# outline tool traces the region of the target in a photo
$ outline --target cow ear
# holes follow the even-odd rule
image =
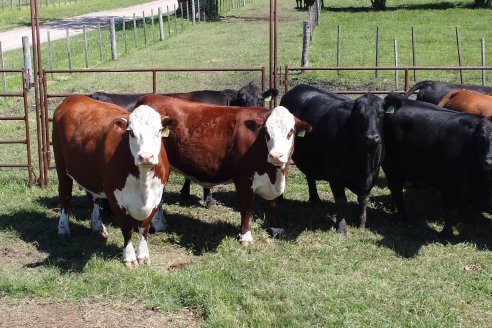
[[[299,137],[304,137],[306,133],[307,133],[311,132],[312,128],[312,126],[308,123],[304,121],[296,119],[295,124],[296,135]]]
[[[177,121],[173,119],[168,116],[164,116],[161,121],[162,126],[163,128],[161,132],[162,137],[168,137],[169,135],[170,130],[171,130],[175,129],[177,125]]]
[[[117,118],[112,121],[112,126],[120,133],[124,133],[128,128],[128,123],[127,119],[123,118]]]
[[[248,120],[247,119],[244,123],[247,128],[252,131],[256,133],[258,131],[263,127],[263,124],[256,120],[252,119]]]

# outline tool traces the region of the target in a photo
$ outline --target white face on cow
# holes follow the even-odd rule
[[[128,125],[130,149],[133,156],[136,166],[145,165],[157,165],[159,161],[159,155],[161,147],[161,131],[163,129],[160,116],[154,109],[146,105],[141,105],[134,110],[130,115],[128,121]]]
[[[293,147],[295,134],[295,120],[293,115],[283,106],[275,107],[265,123],[265,127],[267,134],[268,162],[278,167],[284,168],[288,161]]]

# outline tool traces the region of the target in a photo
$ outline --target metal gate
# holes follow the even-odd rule
[[[25,126],[25,139],[7,140],[0,140],[0,145],[22,144],[26,145],[27,163],[0,163],[0,167],[9,168],[27,168],[29,179],[29,186],[33,185],[35,175],[33,170],[31,152],[30,127],[29,120],[28,99],[27,90],[29,89],[29,85],[28,75],[26,71],[22,69],[0,69],[0,73],[5,74],[3,73],[20,74],[22,77],[22,85],[20,85],[21,91],[8,93],[0,93],[0,97],[15,97],[23,99],[23,115],[10,115],[0,116],[0,121],[23,121]],[[38,158],[41,158],[40,147],[39,149],[40,144],[38,142]]]

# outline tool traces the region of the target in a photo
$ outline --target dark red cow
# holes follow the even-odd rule
[[[269,201],[269,213],[271,234],[275,234],[283,232],[278,221],[275,199],[284,193],[288,166],[293,150],[294,135],[312,130],[310,125],[296,118],[285,108],[280,106],[270,110],[260,107],[233,107],[196,103],[159,95],[147,95],[139,99],[136,105],[148,105],[157,110],[160,114],[169,118],[164,121],[170,128],[170,134],[164,141],[172,168],[181,173],[189,179],[198,183],[204,187],[212,187],[219,184],[234,183],[238,196],[241,215],[241,230],[238,239],[244,244],[251,242],[250,219],[253,209],[253,193],[257,194]]]
[[[70,237],[68,218],[73,180],[95,198],[107,198],[124,238],[123,261],[128,266],[149,263],[149,252],[147,244],[147,238],[150,222],[159,207],[164,187],[169,177],[170,169],[166,151],[163,145],[161,135],[163,128],[161,116],[151,107],[143,105],[138,107],[131,113],[118,106],[94,100],[84,96],[68,96],[56,109],[53,120],[53,147],[59,184],[58,191],[62,209],[58,227],[59,237]],[[140,237],[136,255],[131,240],[134,220],[138,220]],[[98,215],[91,217],[92,229],[104,235],[106,230]]]
[[[449,109],[466,113],[483,115],[486,116],[492,116],[492,96],[472,91],[463,89],[464,90],[456,90],[449,93],[439,102],[438,106]]]

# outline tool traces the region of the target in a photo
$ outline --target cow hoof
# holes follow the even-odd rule
[[[213,207],[218,206],[218,202],[214,199],[210,200],[207,200],[206,203],[206,208],[209,209]]]
[[[152,263],[151,262],[150,258],[138,258],[137,261],[138,261],[138,265],[142,266],[144,265],[148,266]]]
[[[136,261],[124,261],[124,263],[125,267],[129,269],[132,268],[138,267],[138,262]]]
[[[339,228],[338,227],[337,232],[340,234],[344,236],[347,236],[348,234],[348,229],[345,227],[341,227],[343,228]]]
[[[252,235],[250,231],[245,232],[247,233],[242,234],[238,234],[238,237],[237,237],[242,246],[248,246],[253,240]]]
[[[280,228],[276,228],[272,227],[267,230],[270,236],[272,237],[276,237],[281,235],[284,234],[285,230],[286,229]]]

